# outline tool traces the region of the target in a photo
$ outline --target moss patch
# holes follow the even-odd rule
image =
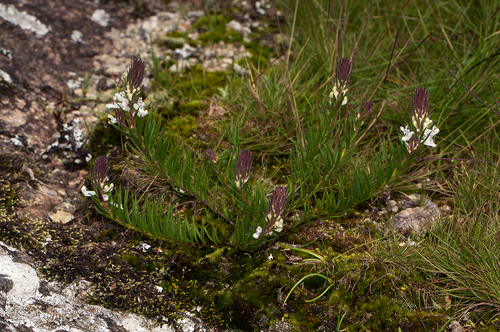
[[[122,142],[122,135],[114,128],[107,123],[107,118],[103,118],[101,121],[92,132],[89,139],[88,146],[91,155],[96,156],[107,155],[109,151],[116,147],[120,147]]]
[[[187,73],[179,74],[176,84],[173,86],[174,96],[184,97],[188,100],[205,100],[209,99],[218,92],[218,87],[223,87],[230,83],[228,77],[229,73],[223,72],[210,72],[206,71],[199,65],[198,65],[191,68]]]
[[[242,39],[241,35],[237,32],[232,30],[228,30],[225,25],[232,20],[228,15],[220,14],[218,15],[208,15],[202,16],[193,24],[192,28],[197,30],[200,34],[199,35],[199,39],[202,43],[202,45],[213,44],[219,43],[221,41],[228,43],[240,42]]]

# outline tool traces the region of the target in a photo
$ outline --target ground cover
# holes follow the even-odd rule
[[[48,275],[70,282],[89,265],[75,264],[85,256],[100,269],[85,272],[96,285],[93,302],[141,313],[160,320],[180,309],[196,312],[221,331],[308,331],[312,330],[385,331],[443,331],[452,319],[471,330],[496,330],[498,323],[498,171],[497,96],[498,86],[498,3],[471,4],[458,1],[448,4],[419,2],[398,4],[291,1],[279,4],[282,17],[271,24],[277,36],[272,60],[268,49],[259,49],[267,61],[239,61],[248,71],[243,77],[233,71],[208,73],[196,66],[179,73],[170,73],[171,62],[154,60],[153,102],[146,117],[129,116],[135,110],[140,113],[139,97],[149,98],[144,92],[134,93],[135,83],[129,80],[128,113],[120,106],[111,110],[118,123],[108,124],[106,115],[100,135],[116,135],[124,151],[121,158],[115,154],[110,166],[101,158],[84,185],[97,194],[82,200],[89,219],[102,225],[99,230],[67,230],[64,250],[33,246],[39,254],[60,256],[44,268]],[[380,214],[389,195],[397,201],[413,193],[421,194],[423,206],[427,197],[451,209],[421,233],[399,233],[389,228],[388,214]],[[205,44],[233,36],[225,28],[230,13],[207,11],[192,29],[200,29]],[[423,136],[430,118],[440,131],[434,139],[435,149]],[[8,209],[16,191],[9,182],[2,199]],[[416,88],[427,88],[431,104],[419,118],[411,112],[426,109],[426,95]],[[9,232],[23,235],[28,231],[14,227]],[[87,249],[99,243],[101,250],[93,254]],[[108,174],[116,189],[109,192]],[[451,74],[474,92],[476,99]],[[256,32],[247,49],[261,36]]]

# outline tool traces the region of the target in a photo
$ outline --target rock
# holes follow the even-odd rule
[[[95,10],[90,19],[92,21],[98,24],[103,27],[107,27],[110,17],[111,16],[102,9],[98,9],[96,10]]]
[[[182,49],[177,48],[174,52],[174,58],[181,59],[186,59],[192,56],[197,50],[196,48],[192,47],[188,44],[187,43],[183,45]]]
[[[458,321],[452,321],[449,326],[449,328],[451,331],[452,332],[463,332],[465,331],[463,327],[462,327]]]
[[[71,36],[71,41],[74,43],[83,43],[83,35],[80,31],[76,30],[73,30]]]
[[[236,63],[233,66],[233,68],[234,72],[238,74],[240,76],[246,76],[244,75],[248,74],[248,70],[245,68],[244,68]]]
[[[445,204],[445,205],[440,206],[439,209],[442,212],[447,212],[451,210],[451,207]]]
[[[251,32],[251,30],[248,26],[244,25],[237,21],[233,20],[226,24],[226,28],[238,32],[245,40]]]
[[[74,219],[74,215],[73,214],[66,211],[60,210],[59,210],[54,213],[49,214],[49,218],[54,222],[65,224],[73,220]]]
[[[0,4],[0,17],[4,20],[16,25],[20,26],[23,30],[29,30],[35,32],[38,36],[42,36],[48,33],[50,30],[46,25],[42,23],[34,16],[30,15],[24,11],[20,11],[13,5],[8,5]]]
[[[4,81],[8,83],[13,83],[11,78],[9,74],[1,70],[0,71],[0,78]]]
[[[426,206],[422,207],[408,208],[398,213],[393,217],[389,221],[389,223],[386,227],[390,229],[394,229],[402,233],[415,232],[419,232],[426,229],[433,224],[435,220],[440,216],[440,212],[436,204],[428,199]]]
[[[168,69],[173,72],[178,72],[183,71],[198,63],[198,60],[195,58],[192,58],[188,59],[180,59]]]
[[[188,18],[192,18],[197,19],[206,14],[205,13],[203,10],[195,10],[193,11],[188,12],[187,16]]]
[[[176,330],[170,325],[165,324],[159,327],[152,321],[134,314],[112,311],[98,306],[90,305],[82,301],[92,285],[83,279],[77,284],[64,285],[54,282],[47,283],[39,278],[30,257],[0,242],[0,330],[17,332],[26,331],[49,332],[55,331],[94,332],[172,332]],[[191,312],[182,312],[177,323],[182,331],[198,331],[208,332],[209,328]]]
[[[94,57],[94,68],[97,73],[106,75],[110,77],[114,75],[117,76],[126,72],[132,58],[128,59],[124,59],[124,58],[106,54],[102,54]]]

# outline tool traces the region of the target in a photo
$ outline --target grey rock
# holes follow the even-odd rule
[[[436,204],[429,199],[424,207],[420,207],[408,208],[398,213],[390,219],[386,228],[393,229],[397,231],[402,233],[406,233],[419,232],[424,230],[433,225],[433,224],[440,214],[440,212]]]
[[[188,43],[184,44],[182,48],[180,50],[179,48],[175,49],[175,51],[174,55],[178,56],[177,57],[177,58],[186,59],[193,55],[197,50],[197,48],[191,47]]]
[[[48,33],[50,30],[47,26],[40,22],[36,17],[31,15],[24,11],[20,11],[13,5],[8,5],[0,4],[0,17],[4,20],[16,25],[20,26],[23,30],[29,30],[35,32],[38,36],[42,36]]]
[[[152,321],[134,314],[113,311],[97,306],[88,304],[82,301],[92,285],[83,280],[76,284],[64,285],[53,282],[48,283],[39,279],[33,263],[28,256],[0,242],[0,331],[26,331],[47,332],[60,331],[111,332],[173,332],[175,328],[165,323],[161,328]],[[182,317],[177,323],[183,331],[193,331],[208,332],[209,328],[191,312],[180,312]]]
[[[190,18],[198,18],[204,15],[206,13],[202,10],[194,10],[196,11],[192,11],[188,12],[187,17]]]
[[[463,327],[462,327],[458,321],[452,321],[449,326],[449,328],[451,331],[452,332],[463,332],[465,331]]]

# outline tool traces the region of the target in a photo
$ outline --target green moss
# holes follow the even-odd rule
[[[182,48],[184,44],[188,44],[194,47],[201,43],[197,40],[193,40],[189,38],[187,32],[176,31],[172,31],[158,38],[157,43],[162,46],[166,46],[172,48]]]
[[[168,123],[168,127],[170,131],[183,134],[184,135],[188,135],[192,132],[190,131],[198,126],[197,125],[196,119],[191,116],[187,116],[185,117],[178,117],[173,119]]]
[[[102,121],[96,127],[92,132],[89,139],[88,147],[91,155],[96,156],[106,155],[115,147],[120,147],[122,138],[120,133],[116,129],[111,126],[107,124],[107,118],[103,118]]]
[[[230,17],[221,13],[220,15],[214,15],[202,16],[193,24],[192,28],[197,30],[200,33],[198,38],[203,44],[203,45],[220,43],[220,41],[224,41],[226,43],[230,43],[241,42],[242,38],[240,34],[233,30],[228,30],[225,25],[232,20]]]
[[[242,38],[240,34],[233,30],[228,30],[224,27],[218,27],[206,32],[200,34],[198,38],[204,45],[209,44],[216,44],[223,40],[226,44],[231,43],[241,42]]]
[[[174,98],[178,98],[183,97],[188,99],[186,100],[207,100],[217,93],[217,87],[223,87],[229,84],[228,73],[224,72],[209,72],[205,70],[199,65],[192,67],[186,74],[178,74],[175,85],[172,88],[174,94]]]
[[[167,107],[161,107],[158,109],[162,116],[168,119],[177,116],[185,116],[190,115],[194,116],[198,115],[199,111],[203,110],[207,108],[207,104],[205,102],[196,100],[191,102],[180,102],[177,100]]]
[[[220,14],[218,15],[205,15],[200,17],[192,26],[192,28],[202,30],[207,30],[216,26],[224,26],[231,21],[231,19],[228,15]]]

